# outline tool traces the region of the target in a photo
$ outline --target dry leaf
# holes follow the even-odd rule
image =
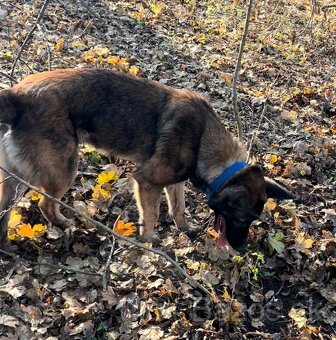
[[[114,231],[121,235],[127,236],[131,236],[132,235],[136,232],[137,228],[135,227],[133,223],[125,223],[124,221],[120,220],[117,223],[116,228],[115,226]]]
[[[58,40],[55,45],[55,51],[61,51],[64,47],[64,40],[65,39],[62,38],[58,39]]]
[[[97,179],[97,183],[101,185],[102,185],[111,181],[115,181],[119,179],[119,178],[115,171],[111,170],[113,171],[105,172],[103,172],[98,175]]]
[[[39,201],[42,197],[42,195],[34,190],[30,190],[29,193],[29,195],[32,201]]]
[[[305,310],[303,309],[296,309],[292,308],[289,313],[288,315],[294,320],[295,324],[299,329],[305,326],[307,322],[307,318],[305,316]]]
[[[93,193],[92,194],[92,198],[95,198],[93,199],[104,201],[110,198],[111,198],[111,192],[103,188],[102,187],[101,185],[97,185],[92,188]]]
[[[11,228],[15,228],[21,221],[22,215],[18,213],[14,208],[11,212],[9,221],[8,222],[8,227]]]
[[[134,66],[134,65],[130,67],[128,71],[129,71],[129,73],[135,76],[136,76],[140,73],[140,69],[136,66]]]
[[[277,206],[276,202],[272,199],[268,199],[265,205],[265,208],[269,211],[273,211]]]
[[[27,224],[22,224],[17,230],[17,234],[23,237],[32,238],[34,237],[34,233],[33,229],[29,223]]]

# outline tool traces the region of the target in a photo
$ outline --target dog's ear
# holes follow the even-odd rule
[[[293,194],[288,190],[269,178],[265,178],[265,183],[266,193],[267,197],[272,198],[283,200],[284,199],[291,199],[295,198],[294,194]]]

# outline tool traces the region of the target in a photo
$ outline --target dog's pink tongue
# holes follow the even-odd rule
[[[230,247],[228,240],[227,242],[226,233],[226,224],[224,216],[220,215],[216,218],[215,229],[219,234],[219,236],[217,242],[217,246],[222,249],[226,251],[229,251]]]

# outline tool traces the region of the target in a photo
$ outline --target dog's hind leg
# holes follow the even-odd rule
[[[160,200],[163,188],[162,186],[154,186],[150,183],[138,178],[134,180],[134,192],[139,212],[140,234],[143,240],[148,241],[156,242],[158,239],[154,231],[154,228],[158,220],[159,212]]]
[[[66,228],[74,224],[74,222],[62,215],[59,209],[60,207],[58,203],[44,196],[39,200],[39,206],[42,213],[46,219],[54,225]],[[65,174],[63,171],[62,175],[58,179],[52,178],[47,182],[42,183],[42,188],[44,192],[57,199],[60,200],[70,187],[77,172]]]
[[[12,208],[20,198],[25,191],[27,189],[4,171],[0,171],[0,248],[5,249],[9,249],[11,248],[8,243],[7,233],[8,227],[8,223],[10,216],[11,210]],[[4,145],[0,145],[0,165],[4,168],[10,171],[12,170],[9,163],[7,154],[3,146]]]

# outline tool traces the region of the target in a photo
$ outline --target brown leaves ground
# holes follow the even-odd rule
[[[335,327],[335,190],[335,36],[335,10],[316,12],[310,26],[311,2],[290,1],[278,7],[275,1],[256,2],[239,82],[239,100],[247,142],[255,130],[266,98],[268,105],[252,150],[253,158],[264,167],[269,176],[282,178],[283,183],[289,185],[300,199],[294,204],[269,202],[261,219],[254,224],[250,234],[250,245],[244,253],[232,257],[215,248],[215,235],[211,230],[213,218],[206,206],[203,195],[187,189],[188,218],[193,223],[202,225],[204,231],[193,241],[167,222],[165,205],[162,210],[162,223],[158,228],[164,250],[178,259],[193,276],[218,296],[219,302],[213,302],[182,280],[165,261],[153,254],[135,249],[121,242],[116,243],[109,268],[106,292],[102,288],[102,274],[114,243],[108,238],[98,234],[93,226],[78,220],[82,228],[65,231],[50,226],[41,237],[23,237],[18,250],[21,259],[1,258],[0,263],[0,333],[3,339],[85,338],[134,339],[188,338],[219,339],[265,338],[282,339],[287,337],[332,339]],[[230,127],[235,126],[230,109],[230,84],[244,18],[244,4],[240,2],[192,1],[184,2],[174,1],[132,2],[121,1],[67,2],[50,2],[40,28],[24,52],[14,75],[19,79],[28,73],[63,67],[84,66],[115,68],[161,81],[179,87],[187,87],[209,95],[217,112]],[[92,150],[82,149],[78,180],[65,198],[67,202],[112,227],[119,215],[123,230],[128,232],[137,215],[132,196],[129,174],[135,165],[125,162],[112,162]],[[35,21],[41,1],[3,1],[0,5],[0,62],[2,72],[8,72],[21,43]],[[18,207],[23,222],[32,226],[45,223],[32,196],[27,194]],[[0,88],[9,87],[9,79],[0,75]],[[110,176],[113,169],[119,179]],[[63,264],[62,269],[49,264]]]

